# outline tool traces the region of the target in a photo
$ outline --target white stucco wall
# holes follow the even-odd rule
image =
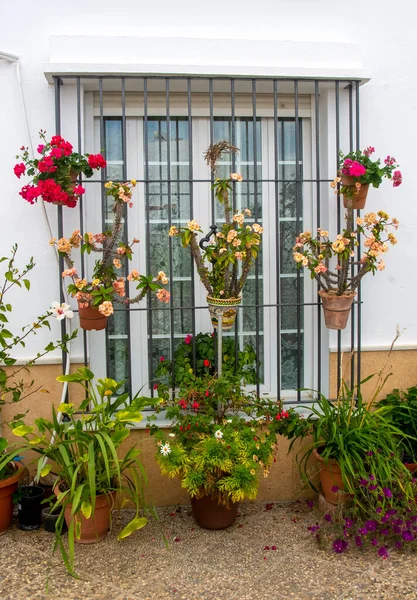
[[[395,190],[386,182],[379,192],[371,190],[367,206],[371,210],[383,209],[399,218],[398,244],[386,257],[386,271],[374,277],[368,275],[363,282],[363,347],[369,348],[387,347],[392,339],[397,324],[406,329],[400,341],[400,346],[417,347],[416,291],[417,283],[413,261],[416,254],[417,205],[414,190],[417,99],[415,5],[412,0],[403,0],[393,5],[387,0],[368,0],[354,7],[328,0],[305,1],[297,0],[263,0],[239,3],[216,0],[206,3],[187,0],[148,2],[128,0],[122,2],[75,0],[66,4],[27,0],[21,0],[18,5],[8,2],[0,6],[0,50],[18,55],[30,129],[35,144],[39,128],[54,132],[54,96],[44,74],[44,65],[49,59],[49,37],[59,35],[177,37],[297,41],[299,50],[306,42],[339,42],[357,44],[361,65],[372,77],[361,89],[361,146],[375,145],[379,156],[394,155],[400,163],[404,178],[403,186]],[[29,255],[35,255],[37,266],[32,278],[34,290],[28,295],[21,291],[16,298],[16,324],[30,321],[58,296],[57,269],[40,205],[31,206],[18,196],[19,182],[12,173],[17,148],[28,143],[23,116],[15,65],[0,61],[0,128],[1,224],[0,255],[4,254],[16,240],[19,244],[22,264]],[[211,60],[213,66],[222,62],[220,50],[218,56],[214,45]],[[37,341],[20,353],[26,354],[39,345]],[[54,224],[55,207],[46,207]],[[348,56],[340,65],[341,70],[351,63]],[[306,58],[310,56],[309,45],[305,44]],[[272,64],[269,55],[265,63]]]

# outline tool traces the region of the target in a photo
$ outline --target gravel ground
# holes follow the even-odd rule
[[[81,579],[74,579],[67,574],[59,554],[51,555],[53,536],[44,531],[24,532],[13,527],[0,537],[0,600],[150,600],[154,599],[217,600],[383,600],[417,599],[416,573],[417,555],[398,553],[384,561],[373,552],[356,550],[342,555],[336,555],[319,549],[306,528],[321,516],[307,508],[305,501],[288,504],[242,504],[236,524],[227,530],[212,532],[200,529],[194,522],[189,508],[158,509],[159,519],[120,543],[115,537],[130,517],[129,511],[122,511],[114,516],[112,530],[106,540],[97,544],[76,546],[76,568]],[[168,547],[163,540],[163,534],[168,540]]]

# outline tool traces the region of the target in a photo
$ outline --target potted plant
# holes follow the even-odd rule
[[[19,288],[23,288],[29,291],[31,286],[27,275],[36,266],[32,257],[23,269],[17,265],[16,260],[18,247],[16,243],[12,248],[10,255],[1,257],[0,261],[5,267],[0,288],[0,413],[5,406],[14,405],[38,392],[43,386],[35,386],[33,381],[23,380],[22,375],[29,372],[30,367],[34,365],[38,359],[58,348],[66,351],[68,343],[76,337],[76,331],[70,335],[65,335],[63,339],[49,344],[32,358],[17,366],[17,359],[13,356],[15,348],[24,347],[29,338],[45,327],[50,328],[49,319],[52,314],[61,319],[66,311],[60,310],[62,314],[58,314],[58,309],[51,309],[39,316],[29,325],[22,327],[21,333],[12,332],[9,328],[9,316],[12,311],[12,304],[8,301],[10,292]],[[0,435],[0,533],[6,530],[10,525],[13,513],[13,496],[24,471],[22,464],[13,460],[21,453],[22,449],[9,446],[6,438]],[[8,420],[3,417],[1,427],[8,425]],[[13,419],[21,418],[23,414],[15,414]]]
[[[389,407],[390,409],[388,416],[393,425],[401,431],[402,435],[399,440],[402,459],[408,469],[413,473],[417,470],[417,387],[413,386],[404,391],[395,389],[379,402],[379,406]]]
[[[46,476],[52,469],[51,460],[58,475],[58,480],[54,491],[57,496],[53,509],[60,508],[61,512],[56,524],[56,542],[59,546],[68,571],[74,576],[74,542],[87,544],[101,541],[107,534],[117,494],[122,494],[132,501],[136,510],[135,516],[118,536],[120,540],[146,525],[147,519],[140,514],[144,507],[143,490],[146,480],[136,444],[122,450],[121,445],[130,435],[129,425],[141,421],[144,408],[159,401],[137,396],[130,398],[128,392],[117,396],[119,388],[125,383],[106,378],[93,381],[94,375],[87,367],[81,367],[74,374],[59,376],[57,380],[63,382],[77,383],[84,388],[86,396],[78,407],[71,403],[60,404],[58,412],[68,414],[69,422],[58,420],[56,410],[52,406],[52,416],[50,420],[44,418],[36,419],[34,426],[27,426],[22,422],[14,423],[13,434],[24,438],[39,455],[37,477]],[[64,546],[61,536],[65,519],[68,529],[68,551]]]
[[[337,235],[334,241],[329,240],[329,232],[318,227],[316,238],[310,231],[301,232],[296,239],[293,256],[298,268],[307,267],[311,274],[311,278],[317,281],[319,288],[319,294],[323,307],[326,327],[330,329],[343,330],[346,326],[352,303],[361,280],[368,273],[374,274],[385,269],[385,263],[382,257],[388,250],[387,242],[393,245],[397,243],[395,235],[387,230],[391,227],[397,229],[399,222],[395,217],[391,219],[387,213],[380,211],[376,214],[372,212],[356,219],[356,230],[353,221],[353,208],[348,208],[345,215],[346,225],[341,234]],[[354,262],[355,249],[358,245],[358,234],[362,234],[365,238],[364,245],[366,249],[359,262]],[[357,273],[352,273],[352,265],[357,265]]]
[[[282,420],[291,416],[282,407],[281,402],[270,402],[258,400],[255,393],[248,393],[241,387],[240,377],[231,375],[218,378],[211,376],[197,377],[191,372],[179,390],[179,398],[172,398],[163,386],[158,387],[159,396],[163,399],[156,412],[166,411],[166,418],[173,420],[169,434],[159,428],[152,422],[157,416],[148,417],[151,433],[157,440],[157,460],[163,473],[171,477],[179,477],[182,486],[190,495],[194,517],[199,526],[209,529],[222,529],[233,525],[237,515],[237,504],[246,498],[255,499],[257,495],[259,472],[267,478],[276,448],[276,434],[270,426],[277,416]]]
[[[202,232],[200,225],[194,219],[188,222],[186,227],[171,226],[169,233],[171,237],[180,236],[183,248],[189,247],[202,283],[206,289],[211,319],[214,327],[217,328],[218,320],[218,307],[229,310],[222,310],[222,322],[223,330],[231,329],[235,320],[237,309],[242,300],[242,292],[252,265],[258,255],[263,229],[260,224],[253,222],[251,211],[247,209],[233,213],[230,196],[234,183],[243,181],[239,173],[231,173],[229,178],[223,179],[216,178],[213,185],[215,196],[224,209],[225,222],[219,226],[212,226],[209,234],[199,242],[197,234]],[[205,157],[213,173],[216,173],[217,163],[224,152],[238,152],[237,148],[225,141],[209,146]],[[202,249],[205,240],[207,245]],[[213,234],[213,241],[209,240]]]
[[[174,356],[172,361],[162,355],[159,359],[159,363],[154,375],[158,381],[172,387],[172,373],[174,373],[174,387],[180,387],[187,379],[191,368],[197,377],[201,377],[209,375],[214,376],[216,359],[214,339],[214,333],[199,333],[193,338],[192,334],[187,334],[174,351]],[[236,364],[236,354],[235,339],[231,337],[224,337],[222,346],[223,356],[223,371],[224,376],[236,374],[247,384],[256,384],[256,352],[251,344],[246,344],[243,349],[237,351],[237,368]]]
[[[132,207],[132,191],[136,184],[135,179],[130,182],[122,183],[107,182],[105,186],[107,194],[115,199],[113,208],[114,216],[112,227],[109,231],[97,234],[87,233],[82,238],[78,229],[74,232],[70,238],[52,239],[50,243],[56,245],[59,255],[63,257],[67,269],[63,271],[62,276],[71,278],[71,282],[68,286],[68,292],[77,299],[81,327],[86,330],[101,330],[106,327],[108,317],[114,313],[114,303],[125,305],[140,302],[148,292],[155,292],[158,299],[163,302],[169,302],[170,293],[162,287],[168,283],[168,279],[162,270],[157,277],[141,275],[134,268],[126,278],[122,276],[123,259],[132,260],[134,244],[140,242],[135,237],[131,243],[126,243],[120,240],[125,203]],[[71,254],[73,250],[80,248],[81,253],[101,253],[101,259],[96,261],[91,280],[79,277]],[[137,294],[130,298],[126,296],[126,280],[136,284]]]
[[[305,408],[310,410],[310,416],[304,420],[303,425],[291,442],[290,451],[296,439],[311,436],[311,441],[297,453],[297,459],[303,478],[317,491],[309,475],[308,460],[312,454],[317,458],[320,468],[320,480],[325,499],[332,505],[353,500],[357,508],[364,513],[369,510],[369,493],[375,485],[389,491],[394,484],[400,485],[403,495],[412,499],[411,478],[400,458],[397,447],[397,438],[402,434],[387,416],[391,409],[377,404],[375,400],[382,388],[380,380],[372,397],[368,402],[363,399],[360,386],[373,377],[371,376],[362,381],[360,385],[351,389],[343,381],[336,401],[330,401],[322,394],[318,393],[314,404]],[[391,492],[387,491],[387,498],[391,496]]]
[[[332,182],[331,186],[336,189],[337,184],[341,182],[341,188],[335,192],[338,194],[342,193],[345,208],[351,208],[359,210],[364,208],[369,187],[371,184],[374,188],[378,188],[382,182],[383,178],[392,179],[394,187],[398,187],[402,182],[402,175],[395,158],[387,155],[382,166],[380,159],[374,160],[370,157],[375,151],[374,147],[370,146],[363,151],[359,150],[345,154],[340,150],[339,172],[339,176]]]
[[[75,207],[79,197],[86,191],[80,184],[76,185],[77,176],[81,173],[88,178],[92,177],[94,170],[104,169],[107,163],[101,154],[80,154],[73,151],[73,146],[59,135],[53,136],[49,142],[46,138],[46,132],[41,130],[39,134],[42,143],[38,145],[37,151],[41,158],[30,158],[29,150],[26,146],[21,146],[22,155],[17,155],[15,158],[22,161],[14,166],[14,173],[19,179],[25,173],[32,178],[31,182],[23,187],[19,194],[32,205],[40,197],[46,202],[56,205],[67,206],[71,208]]]

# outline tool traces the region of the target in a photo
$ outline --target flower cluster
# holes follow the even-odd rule
[[[392,179],[393,183],[393,187],[398,187],[402,182],[402,175],[395,158],[387,156],[382,165],[380,159],[372,160],[371,156],[375,151],[375,147],[369,146],[362,151],[351,152],[345,155],[340,151],[339,171],[340,177],[335,179],[331,184],[334,189],[337,183],[343,182],[340,190],[335,192],[344,194],[351,198],[358,194],[362,185],[366,184],[370,184],[377,189],[384,178]],[[353,184],[345,177],[354,178]]]
[[[399,223],[396,218],[391,218],[386,212],[368,213],[362,218],[357,218],[355,231],[353,227],[352,211],[348,211],[346,228],[338,235],[334,241],[329,240],[329,231],[318,228],[316,237],[313,237],[310,231],[300,233],[293,248],[293,257],[299,268],[306,267],[310,270],[312,277],[316,279],[323,290],[340,295],[349,292],[354,292],[363,276],[369,272],[384,271],[385,265],[382,257],[389,249],[388,243],[392,245],[397,243],[396,237],[392,232],[388,232],[389,227],[398,228]],[[359,233],[365,236],[364,246],[367,250],[362,254],[357,274],[350,278],[351,259],[355,256],[355,248],[359,245],[358,238]],[[330,263],[334,258],[334,264]]]
[[[62,277],[68,277],[73,281],[68,286],[68,292],[78,301],[80,308],[91,306],[98,309],[100,313],[107,317],[114,313],[114,303],[127,304],[139,302],[147,292],[155,292],[158,299],[165,303],[170,301],[170,293],[161,286],[168,284],[168,279],[162,270],[156,277],[142,275],[134,268],[126,277],[122,275],[123,260],[132,260],[134,245],[140,241],[135,238],[129,243],[120,240],[124,205],[132,206],[131,198],[136,181],[131,182],[119,183],[107,182],[105,186],[107,195],[112,196],[115,200],[113,211],[115,216],[111,230],[104,233],[95,234],[87,232],[82,237],[79,230],[74,231],[69,238],[52,239],[51,244],[56,245],[59,254],[63,257],[67,268],[62,273]],[[101,253],[101,259],[96,261],[91,281],[79,276],[71,255],[73,249],[80,249],[81,253]],[[136,283],[137,295],[129,299],[126,294],[126,281]]]
[[[190,220],[184,228],[172,226],[168,232],[171,237],[177,236],[181,237],[183,247],[189,246],[200,277],[209,295],[218,298],[239,298],[249,273],[251,267],[259,252],[263,227],[253,219],[251,210],[246,208],[233,214],[230,204],[230,193],[232,189],[232,182],[239,182],[243,180],[239,173],[231,173],[229,179],[216,179],[213,186],[216,196],[220,203],[224,205],[225,217],[225,223],[220,227],[212,228],[213,241],[208,244],[202,253],[197,238],[197,232],[203,233],[200,226],[195,220]]]
[[[357,482],[357,487],[361,491],[365,501],[369,502],[374,508],[374,512],[364,517],[357,514],[350,508],[346,508],[340,512],[334,514],[326,513],[323,517],[323,522],[308,527],[309,532],[315,535],[317,541],[323,545],[330,545],[334,552],[338,554],[344,553],[351,548],[373,547],[381,558],[386,559],[392,549],[402,549],[405,545],[416,547],[417,537],[417,511],[414,500],[406,501],[401,491],[400,485],[396,484],[394,490],[382,483],[377,482],[376,478],[371,474],[366,478],[360,478]],[[416,480],[413,480],[413,485],[416,491]]]
[[[54,136],[47,142],[45,132],[41,130],[39,135],[43,143],[38,145],[37,151],[41,158],[30,159],[28,147],[21,147],[22,154],[15,157],[22,162],[17,163],[14,168],[15,175],[20,179],[22,175],[26,174],[32,178],[31,182],[23,187],[19,193],[27,201],[32,204],[40,197],[46,202],[55,204],[64,205],[72,208],[76,206],[78,198],[85,192],[84,188],[76,183],[77,176],[82,172],[87,179],[92,176],[94,170],[106,168],[106,162],[101,154],[90,154],[82,155],[73,151],[73,146],[59,135]]]

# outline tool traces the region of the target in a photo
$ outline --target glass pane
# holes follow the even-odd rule
[[[302,332],[300,335],[300,354],[298,354],[297,337],[298,339],[297,333],[283,333],[281,336],[281,388],[285,390],[293,390],[297,389],[297,372],[299,368],[301,370],[300,379],[301,383],[301,387],[303,386],[304,368],[302,357],[303,357],[303,349],[304,337]]]

